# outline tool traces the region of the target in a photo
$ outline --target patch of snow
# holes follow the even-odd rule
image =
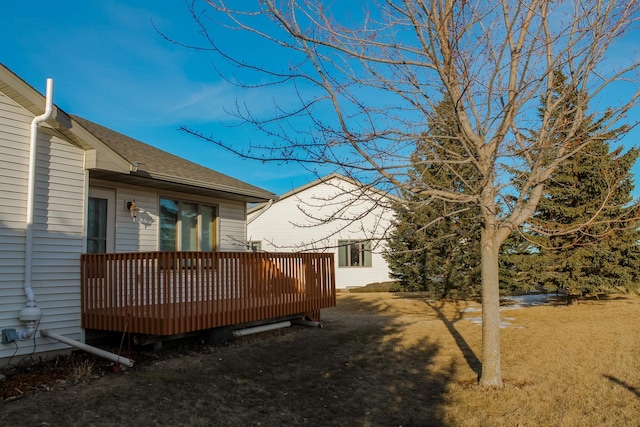
[[[550,303],[552,299],[554,299],[556,295],[544,294],[529,294],[525,295],[504,297],[503,296],[502,301],[507,301],[512,303],[508,306],[510,309],[517,308],[546,305]]]
[[[511,310],[535,306],[541,306],[549,304],[555,297],[555,295],[543,294],[527,294],[529,295],[511,296],[501,298],[501,302],[505,302],[508,304],[500,306],[500,311]],[[500,327],[505,328],[510,327],[515,318],[511,317],[506,317],[501,320]],[[482,307],[468,307],[460,311],[463,313],[478,313],[482,312]],[[475,324],[482,324],[482,317],[470,317],[465,319]],[[524,329],[524,326],[514,326],[518,329]]]
[[[507,319],[510,320],[516,320],[513,318],[505,318],[500,324],[500,328],[505,328],[510,327],[512,323],[510,321],[506,321]],[[482,324],[482,318],[480,317],[470,317],[472,318],[465,318],[472,323],[480,325]]]
[[[527,307],[547,305],[555,298],[555,295],[543,294],[533,294],[529,295],[511,296],[501,298],[501,302],[506,302],[506,305],[501,305],[500,310],[512,310]],[[463,313],[473,313],[482,312],[482,307],[468,307],[460,311]]]

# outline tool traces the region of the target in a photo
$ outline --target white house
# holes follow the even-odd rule
[[[281,195],[277,201],[264,202],[248,209],[248,228],[249,244],[254,251],[334,252],[336,271],[336,288],[356,287],[389,280],[389,268],[382,255],[385,245],[385,235],[391,224],[393,213],[390,204],[392,196],[337,173],[333,173]]]
[[[53,333],[81,343],[85,338],[83,305],[88,303],[101,304],[114,303],[122,308],[127,297],[149,298],[170,280],[179,281],[177,292],[184,295],[163,293],[164,303],[179,299],[212,297],[211,277],[205,290],[189,291],[187,287],[200,267],[200,276],[212,277],[220,272],[223,260],[231,271],[243,260],[232,259],[234,253],[246,252],[246,217],[248,204],[274,200],[274,194],[165,152],[82,118],[65,114],[52,102],[53,82],[48,80],[46,97],[0,64],[0,332],[0,365],[22,355],[69,349],[68,345],[53,337]],[[143,291],[133,287],[116,295],[116,282],[102,271],[115,262],[100,261],[99,269],[87,272],[80,256],[103,253],[131,255],[108,273],[112,276],[130,270],[120,281],[138,281],[132,286],[142,286],[142,279],[155,278]],[[183,323],[193,330],[206,327],[207,322],[216,320],[215,313],[203,315],[205,307],[200,300],[199,305]],[[243,320],[252,322],[247,287],[236,294],[243,298]],[[88,277],[104,293],[81,296],[81,283],[88,282]],[[270,259],[256,261],[271,268],[283,283],[301,283],[283,275]],[[306,288],[317,275],[307,273],[313,260],[306,263]],[[147,263],[133,266],[143,252],[151,254]],[[210,255],[224,252],[226,258],[219,262]],[[171,254],[169,261],[157,261],[165,254]],[[186,259],[191,254],[198,254],[200,258]],[[218,293],[219,300],[229,295]],[[332,304],[330,294],[325,304]],[[121,321],[115,314],[112,321]]]

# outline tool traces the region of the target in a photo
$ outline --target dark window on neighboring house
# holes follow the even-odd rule
[[[338,241],[339,267],[372,267],[371,246],[371,242],[367,240],[343,240]]]

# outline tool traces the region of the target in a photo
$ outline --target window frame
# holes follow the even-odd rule
[[[83,243],[83,252],[88,253],[91,246],[90,240],[94,240],[96,236],[91,236],[92,230],[89,229],[90,225],[89,220],[90,212],[90,199],[102,199],[106,200],[106,210],[100,213],[105,215],[106,227],[105,246],[104,244],[105,253],[115,253],[116,233],[116,190],[111,188],[107,188],[90,186],[89,188],[87,200],[85,222],[84,226],[85,240]],[[97,213],[94,210],[93,214]]]
[[[203,223],[203,208],[211,209],[212,226],[210,231],[211,237],[211,249],[207,249],[206,252],[214,252],[218,251],[219,241],[218,243],[219,206],[218,204],[179,198],[180,197],[164,196],[160,195],[158,201],[158,250],[162,251],[193,252],[202,251]],[[162,249],[162,239],[163,235],[162,230],[163,223],[162,206],[163,200],[169,201],[177,205],[177,217],[176,221],[173,225],[174,238],[176,247],[173,249]],[[184,234],[182,217],[184,212],[183,205],[188,206],[196,206],[197,213],[195,218],[196,230],[196,249],[183,249],[183,240]]]
[[[107,253],[108,237],[108,216],[109,200],[105,198],[89,196],[87,204],[88,214],[87,213],[86,238],[86,253]]]
[[[372,268],[372,261],[371,240],[365,239],[345,239],[341,240],[338,240],[338,268]],[[358,245],[358,264],[353,264],[353,255],[352,251],[353,245]]]

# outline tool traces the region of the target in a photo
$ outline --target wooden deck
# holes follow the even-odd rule
[[[301,253],[144,252],[140,253],[82,254],[82,328],[153,335],[171,335],[245,323],[265,321],[298,314],[318,321],[321,309],[334,306],[336,302],[334,261],[333,254]]]

